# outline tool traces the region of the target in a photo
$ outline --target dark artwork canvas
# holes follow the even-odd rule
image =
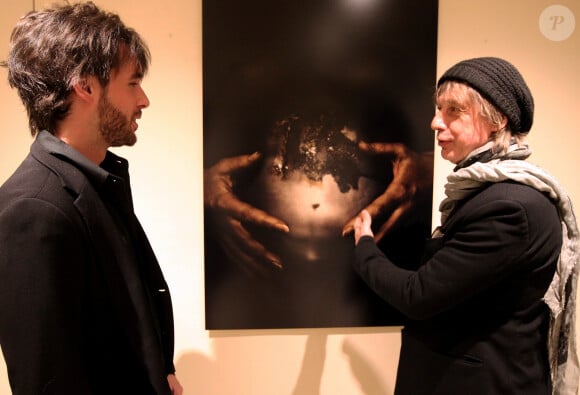
[[[252,329],[379,326],[402,325],[403,317],[393,308],[370,291],[351,268],[354,246],[352,233],[343,235],[343,226],[363,208],[375,201],[383,202],[373,222],[376,235],[394,212],[406,213],[391,231],[378,238],[379,245],[396,264],[410,268],[417,266],[431,226],[433,132],[428,127],[434,110],[432,97],[436,75],[438,1],[348,0],[305,0],[283,1],[261,0],[207,0],[203,2],[203,43],[205,303],[206,329]],[[423,180],[410,201],[391,203],[384,194],[403,165],[419,158],[430,158],[430,166],[417,167],[413,176]],[[287,232],[271,225],[274,219],[289,226]],[[376,143],[373,149],[361,149],[360,142]],[[410,161],[400,161],[401,152]]]

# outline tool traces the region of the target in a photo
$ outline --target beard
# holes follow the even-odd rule
[[[98,107],[100,122],[99,128],[103,138],[111,147],[128,146],[132,146],[136,143],[137,137],[131,126],[131,120],[129,119],[109,101],[106,94],[103,94],[100,99]]]

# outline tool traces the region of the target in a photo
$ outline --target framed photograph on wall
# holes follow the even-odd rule
[[[291,2],[218,0],[203,1],[203,49],[205,253],[206,329],[248,329],[402,325],[402,316],[368,289],[351,268],[354,241],[348,223],[361,209],[373,204],[376,214],[373,222],[380,245],[399,266],[415,267],[431,229],[433,132],[428,128],[433,112],[432,96],[436,75],[438,1],[411,2],[375,0],[296,0]],[[409,187],[401,195],[399,185]]]

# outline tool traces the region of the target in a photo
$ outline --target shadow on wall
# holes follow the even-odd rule
[[[392,390],[387,392],[387,390],[384,386],[380,378],[381,376],[365,358],[363,354],[357,350],[354,344],[347,338],[343,343],[343,351],[347,356],[349,358],[351,369],[355,378],[361,386],[361,394],[369,395],[374,394],[380,395],[381,394],[385,395],[393,392]]]
[[[257,355],[248,350],[242,354],[234,343],[228,343],[228,338],[220,338],[220,345],[213,359],[202,353],[194,352],[182,355],[178,360],[176,366],[178,376],[185,390],[185,394],[210,395],[232,394],[243,395],[272,394],[285,395],[321,395],[321,383],[325,365],[328,333],[316,333],[308,335],[300,368],[292,389],[292,380],[286,376],[294,371],[291,359],[281,351],[275,358],[269,358],[265,355]],[[374,369],[372,365],[346,336],[342,345],[342,351],[348,359],[353,376],[360,386],[360,395],[387,395],[392,393],[392,389],[388,390],[381,379],[382,375]]]

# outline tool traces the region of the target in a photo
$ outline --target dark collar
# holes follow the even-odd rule
[[[47,131],[40,131],[37,136],[36,140],[39,145],[48,153],[72,164],[87,176],[94,185],[103,185],[109,177],[120,177],[128,181],[128,164],[127,160],[108,151],[102,163],[98,166],[91,161],[75,149]]]

